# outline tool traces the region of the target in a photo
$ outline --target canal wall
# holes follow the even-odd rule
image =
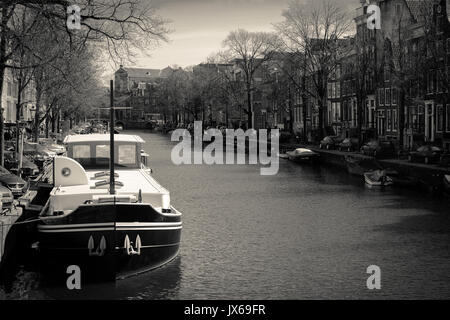
[[[419,181],[421,187],[425,187],[428,191],[432,192],[442,190],[443,186],[444,175],[450,175],[450,167],[442,167],[435,164],[424,164],[411,162],[407,160],[395,159],[378,159],[376,160],[383,168],[396,170],[402,176],[413,178]],[[353,157],[361,159],[375,159],[372,157],[355,152],[346,152],[335,150],[331,150],[321,149],[315,146],[286,144],[280,144],[280,153],[302,147],[307,148],[319,154],[320,154],[320,163],[335,166],[347,171],[345,156],[350,155]]]
[[[5,214],[0,215],[0,265],[5,251],[5,245],[7,236],[12,226],[19,218],[21,214],[21,210],[20,208],[16,209],[14,206],[10,211],[5,213]]]

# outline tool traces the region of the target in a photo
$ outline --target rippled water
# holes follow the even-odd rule
[[[118,281],[116,285],[92,286],[75,293],[64,290],[40,289],[40,293],[52,298],[187,299],[263,299],[432,298],[450,298],[450,198],[437,198],[414,192],[391,189],[379,190],[365,187],[362,179],[353,177],[332,168],[317,168],[299,165],[281,159],[279,173],[274,176],[260,176],[258,165],[172,165],[169,152],[174,144],[166,135],[140,133],[147,142],[145,149],[149,154],[155,178],[171,191],[173,205],[184,213],[181,251],[179,257],[163,268],[129,279]],[[366,286],[368,265],[378,265],[381,269],[381,290],[369,291]]]

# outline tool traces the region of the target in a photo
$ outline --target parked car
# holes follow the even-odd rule
[[[4,167],[0,166],[0,184],[8,188],[12,193],[14,197],[18,197],[23,195],[27,190],[28,186],[27,182],[21,178],[13,174],[6,169]]]
[[[19,161],[14,157],[14,152],[12,151],[5,150],[4,155],[4,166],[7,170],[16,169],[17,169],[19,165]]]
[[[331,149],[337,146],[338,146],[338,144],[342,142],[343,139],[341,137],[337,136],[326,136],[326,137],[322,139],[319,146],[322,150],[323,148],[330,149]]]
[[[22,161],[22,165],[20,169],[20,170],[22,177],[30,178],[34,178],[35,177],[39,174],[40,170],[38,166],[26,157],[23,157]]]
[[[11,191],[6,187],[2,185],[0,185],[0,191],[2,206],[4,208],[11,208],[13,203],[14,197]]]
[[[31,161],[25,156],[22,157],[22,163],[19,169],[19,160],[14,158],[14,152],[10,151],[4,151],[4,167],[12,173],[17,174],[20,172],[22,176],[29,177],[35,176],[39,173],[39,169],[37,165]]]
[[[410,152],[409,155],[408,160],[411,161],[417,161],[422,162],[422,161],[426,164],[434,162],[439,162],[440,158],[444,151],[440,148],[436,146],[430,145],[424,145],[420,147],[415,151]]]
[[[41,145],[37,143],[29,142],[25,142],[24,145],[23,154],[26,156],[41,168],[45,162],[56,156],[56,152],[48,150],[46,147]]]
[[[339,144],[339,150],[354,151],[357,147],[359,142],[357,138],[346,138],[340,143]]]
[[[365,155],[372,156],[376,158],[385,158],[394,157],[395,155],[395,148],[394,144],[390,141],[386,141],[372,140],[365,144],[361,147],[361,152]]]

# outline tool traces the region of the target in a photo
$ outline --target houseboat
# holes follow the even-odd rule
[[[148,155],[142,151],[143,140],[139,136],[120,134],[114,134],[114,143],[110,143],[110,134],[89,134],[85,135],[69,135],[64,140],[67,150],[67,157],[55,157],[53,161],[53,186],[46,204],[40,214],[40,221],[38,227],[39,252],[41,271],[48,278],[67,278],[67,268],[74,265],[80,268],[82,281],[107,281],[123,278],[162,266],[176,257],[179,250],[182,226],[181,213],[171,206],[169,191],[164,188],[152,177],[151,170],[147,165]]]

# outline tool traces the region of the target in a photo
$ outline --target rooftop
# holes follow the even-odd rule
[[[81,134],[79,135],[69,135],[64,139],[64,143],[68,143],[89,142],[110,142],[110,134]],[[145,142],[140,136],[134,135],[119,134],[115,134],[114,137],[115,142],[124,142],[143,143]]]
[[[168,67],[161,69],[136,68],[133,68],[120,66],[120,69],[117,71],[123,71],[127,72],[128,76],[128,77],[133,78],[165,78],[169,76],[174,70],[172,68]]]

